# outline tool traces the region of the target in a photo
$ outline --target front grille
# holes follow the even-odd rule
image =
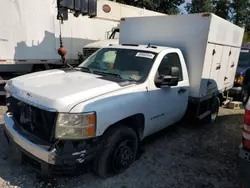
[[[55,130],[55,124],[57,116],[57,112],[52,112],[46,111],[30,105],[22,102],[12,97],[11,96],[8,100],[9,104],[8,108],[8,112],[12,112],[14,120],[21,128],[45,141],[50,143],[54,141],[55,137],[54,128]]]
[[[85,59],[89,57],[91,55],[98,50],[100,49],[98,48],[83,48],[83,58]]]

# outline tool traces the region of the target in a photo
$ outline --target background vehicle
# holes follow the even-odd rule
[[[171,125],[181,120],[186,114],[196,120],[202,120],[208,123],[214,122],[218,114],[222,93],[232,88],[243,36],[245,30],[215,15],[205,14],[141,17],[125,18],[120,25],[120,45],[115,45],[100,49],[88,58],[75,69],[57,70],[51,70],[29,74],[12,79],[7,83],[5,88],[8,93],[8,111],[5,115],[5,134],[8,142],[14,142],[25,156],[38,164],[39,170],[45,173],[52,172],[60,167],[72,169],[80,164],[84,166],[93,163],[94,172],[99,176],[104,177],[123,172],[135,161],[140,141],[146,137]],[[25,131],[17,131],[16,126]]]
[[[85,59],[87,58],[99,49],[101,48],[108,47],[110,45],[120,44],[119,43],[119,35],[120,31],[119,27],[115,27],[114,29],[113,27],[111,34],[109,35],[107,40],[101,40],[96,42],[90,43],[85,46],[84,45],[83,51],[82,58]]]
[[[97,0],[97,15],[94,19],[87,16],[81,17],[83,16],[76,17],[72,14],[68,14],[68,20],[61,24],[57,19],[57,1],[51,0],[25,0],[27,1],[18,0],[14,1],[5,1],[1,2],[0,13],[0,22],[3,27],[0,31],[0,79],[3,84],[0,83],[0,90],[2,87],[4,84],[3,80],[7,80],[13,77],[21,74],[54,68],[58,68],[62,67],[62,63],[61,58],[58,54],[58,49],[60,45],[59,37],[61,29],[63,45],[67,52],[66,56],[67,62],[72,65],[76,65],[79,64],[79,53],[81,53],[84,46],[90,43],[106,39],[107,33],[109,33],[111,29],[117,27],[120,21],[121,17],[151,15],[160,15],[160,13],[125,5],[107,0]],[[5,93],[1,89],[0,93]],[[11,12],[11,17],[8,16]]]
[[[250,89],[250,50],[246,48],[242,48],[240,53],[238,67],[237,67],[235,79],[234,83],[234,87],[230,90],[230,95],[235,96],[236,96],[236,98],[242,101],[244,105],[247,103],[249,96],[250,92],[249,87]]]
[[[240,147],[239,160],[239,169],[242,188],[250,188],[250,101],[248,101],[245,107],[244,124],[244,126],[242,136],[242,143]]]

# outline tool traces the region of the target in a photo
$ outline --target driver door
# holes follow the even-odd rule
[[[183,70],[185,65],[182,65],[180,59],[179,55],[176,51],[171,53],[168,53],[164,55],[159,66],[155,77],[157,78],[158,75],[162,75],[166,76],[170,75],[171,67],[178,67],[180,72],[179,77],[178,86],[166,86],[162,87],[156,86],[155,82],[150,83],[150,87],[149,96],[152,109],[151,112],[151,116],[149,121],[151,121],[150,126],[152,124],[149,135],[179,121],[185,113],[188,101],[189,92],[188,89],[188,80],[187,76],[183,75]]]

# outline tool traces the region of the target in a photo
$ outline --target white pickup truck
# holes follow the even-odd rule
[[[90,164],[97,175],[105,177],[123,172],[135,161],[140,141],[146,137],[181,120],[185,114],[211,123],[216,119],[222,94],[233,86],[234,76],[237,65],[244,29],[234,25],[212,14],[192,14],[194,15],[163,16],[127,18],[120,25],[120,44],[100,49],[76,68],[72,69],[51,70],[29,74],[9,80],[5,87],[7,92],[8,110],[5,115],[4,133],[11,146],[17,148],[23,161],[31,165],[44,174],[56,173],[70,171],[78,167],[82,169]]]

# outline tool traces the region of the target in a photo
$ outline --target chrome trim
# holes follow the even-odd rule
[[[45,110],[51,112],[57,112],[57,109],[51,108],[38,103],[33,102],[27,99],[21,97],[13,93],[12,96],[17,99],[32,106],[39,108],[43,110]]]
[[[55,156],[53,153],[46,150],[40,147],[39,147],[21,135],[16,131],[14,129],[14,122],[10,115],[7,112],[4,116],[5,124],[5,129],[7,132],[11,137],[15,143],[31,154],[43,161],[50,164],[55,164]]]

